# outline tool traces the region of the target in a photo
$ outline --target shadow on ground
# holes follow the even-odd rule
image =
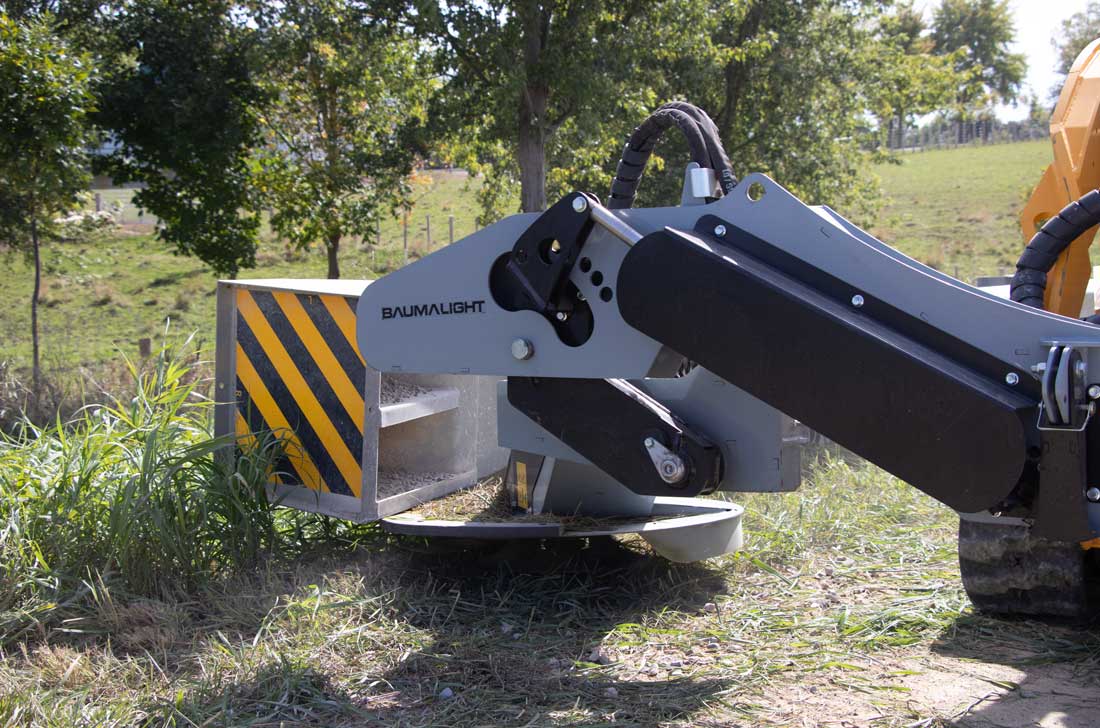
[[[960,710],[942,725],[952,728],[1010,728],[1038,726],[1045,728],[1094,728],[1100,725],[1100,629],[1095,625],[1085,626],[1020,619],[996,618],[980,615],[962,615],[932,645],[933,654],[950,659],[953,664],[965,666],[956,685],[971,682],[971,691]]]
[[[388,665],[356,675],[325,673],[324,662],[284,659],[251,672],[249,680],[183,695],[174,706],[156,706],[149,711],[160,721],[175,713],[211,720],[207,725],[325,725],[434,726],[483,725],[504,726],[583,725],[613,721],[618,725],[652,726],[689,715],[718,699],[729,681],[678,676],[658,681],[641,664],[625,670],[617,662],[615,644],[638,644],[632,625],[657,619],[663,610],[699,610],[726,587],[720,572],[703,564],[675,565],[609,538],[542,542],[463,543],[438,539],[427,543],[411,539],[335,567],[343,572],[359,568],[376,580],[381,561],[390,585],[401,590],[401,619],[426,639],[400,654],[387,655]],[[377,587],[365,580],[363,588],[373,596]]]

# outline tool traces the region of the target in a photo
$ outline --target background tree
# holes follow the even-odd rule
[[[338,253],[346,236],[364,236],[374,230],[381,209],[397,209],[408,190],[406,181],[420,148],[417,135],[425,112],[429,81],[419,64],[417,43],[394,19],[375,13],[369,4],[346,0],[290,0],[279,5],[262,23],[270,42],[267,81],[277,98],[263,118],[268,140],[258,155],[261,192],[272,209],[271,226],[293,244],[303,248],[320,241],[326,249],[329,279],[340,277]]]
[[[1073,14],[1061,22],[1061,36],[1052,40],[1052,44],[1057,52],[1058,58],[1057,71],[1066,76],[1078,54],[1090,43],[1100,37],[1100,0],[1089,0],[1085,10]],[[1055,99],[1061,90],[1061,83],[1051,92]]]
[[[432,116],[459,129],[482,164],[488,164],[497,174],[489,189],[501,189],[500,180],[518,176],[522,211],[540,211],[547,206],[548,157],[554,156],[556,137],[572,125],[568,148],[584,155],[595,148],[603,164],[611,150],[603,146],[610,119],[622,120],[613,138],[623,140],[630,120],[658,102],[652,88],[665,72],[660,61],[683,55],[676,52],[690,35],[705,42],[693,20],[705,23],[705,4],[691,0],[629,0],[625,2],[575,2],[567,0],[463,0],[456,2],[413,0],[408,20],[420,34],[442,51],[439,70],[451,78]]]
[[[134,196],[134,203],[159,218],[158,236],[182,254],[193,255],[211,266],[216,273],[233,276],[242,268],[253,267],[260,219],[254,212],[249,163],[250,152],[262,136],[255,114],[265,100],[253,70],[258,65],[256,35],[236,12],[233,3],[219,0],[136,0],[104,22],[103,44],[109,70],[98,87],[99,109],[93,120],[106,131],[113,150],[99,165],[117,184],[144,183]]]
[[[1015,39],[1015,32],[1008,0],[944,0],[933,15],[933,37],[936,54],[955,57],[954,65],[960,79],[956,94],[956,113],[960,142],[964,141],[964,124],[982,114],[991,116],[990,108],[996,103],[1016,101],[1026,70],[1025,55],[1011,52],[1011,46]]]
[[[75,207],[80,193],[86,190],[89,182],[86,149],[91,140],[86,118],[93,107],[91,60],[69,48],[53,31],[47,14],[19,23],[0,13],[0,93],[5,101],[0,105],[0,223],[6,244],[27,249],[34,262],[34,282],[31,300],[32,366],[32,387],[36,398],[42,394],[37,306],[41,289],[41,243],[50,236],[56,216]]]
[[[901,3],[879,21],[878,44],[881,61],[878,65],[873,89],[870,93],[876,115],[880,120],[880,137],[887,147],[901,147],[904,143],[905,132],[914,117],[940,109],[950,104],[960,80],[954,70],[956,55],[938,55],[934,53],[934,44],[922,12],[915,9],[912,2]]]
[[[631,123],[637,123],[660,101],[677,97],[701,105],[716,121],[737,177],[756,171],[766,173],[808,201],[832,205],[857,219],[873,210],[878,191],[861,143],[870,132],[868,114],[875,109],[874,86],[882,64],[876,26],[882,11],[879,3],[856,0],[776,0],[736,3],[707,0],[700,20],[693,20],[699,45],[666,60],[652,99],[638,103],[644,109]],[[637,205],[677,204],[687,153],[680,139],[672,133],[660,143],[640,188]],[[606,186],[622,143],[604,152],[612,155],[602,172],[601,192]],[[619,126],[618,133],[623,136],[631,126]],[[662,157],[674,161],[666,166]]]

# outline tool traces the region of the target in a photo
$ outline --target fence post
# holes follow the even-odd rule
[[[407,264],[408,260],[408,226],[409,218],[407,210],[403,217],[403,264]]]
[[[95,204],[95,212],[98,213],[102,211],[102,198],[101,193],[96,192],[94,196]]]
[[[452,215],[448,217],[449,229],[449,244],[453,244],[454,240],[454,216]]]
[[[431,230],[430,215],[425,216],[426,221],[425,234],[426,232],[427,249],[430,253],[432,244],[431,234]]]

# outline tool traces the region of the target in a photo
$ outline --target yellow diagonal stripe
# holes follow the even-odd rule
[[[237,344],[237,374],[249,395],[251,405],[256,407],[268,425],[284,442],[288,458],[293,459],[298,467],[299,474],[307,481],[303,485],[314,490],[329,491],[327,485],[309,456],[301,446],[284,416],[240,345]]]
[[[320,295],[321,300],[361,361],[365,363],[358,348],[355,330],[356,315],[348,302],[344,297],[335,295]]]
[[[238,300],[238,310],[248,324],[253,334],[271,362],[282,382],[286,387],[341,473],[354,495],[359,496],[361,471],[357,457],[352,454],[319,403],[308,384],[294,363],[249,292],[241,288]]]
[[[284,292],[273,292],[273,296],[309,353],[316,363],[359,431],[363,433],[364,402],[362,396],[353,384],[301,304],[296,294]]]

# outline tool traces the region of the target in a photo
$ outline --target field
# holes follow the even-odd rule
[[[826,447],[808,451],[799,493],[737,497],[746,507],[746,549],[702,564],[675,565],[654,557],[634,540],[493,545],[409,539],[263,507],[246,496],[259,467],[222,473],[209,455],[200,413],[181,419],[174,412],[195,384],[192,373],[163,363],[136,388],[138,395],[88,413],[69,438],[47,431],[0,451],[0,724],[16,726],[571,726],[989,728],[1083,728],[1100,722],[1100,630],[974,614],[958,582],[954,513],[882,472]],[[131,232],[99,243],[54,248],[46,291],[59,301],[46,309],[50,366],[71,372],[76,362],[91,372],[160,331],[168,314],[174,328],[211,340],[213,278],[194,262],[166,254],[144,233]],[[1019,243],[1012,214],[1043,167],[1046,144],[1021,144],[918,154],[879,170],[888,196],[875,233],[913,255],[966,278],[1010,266]],[[10,303],[0,321],[5,353],[20,365],[26,354],[26,269],[12,259],[12,274],[0,281]],[[437,177],[413,216],[453,215],[473,226],[465,178]],[[269,242],[252,277],[321,275],[321,255],[290,254]],[[371,253],[353,244],[345,261],[349,275],[366,274]],[[400,228],[384,228],[383,270],[399,254]]]
[[[44,274],[41,316],[44,367],[63,378],[82,367],[95,370],[104,362],[117,360],[119,353],[136,358],[140,338],[160,338],[168,321],[176,333],[198,332],[199,339],[209,345],[213,337],[215,276],[201,263],[191,258],[177,256],[156,241],[151,224],[134,224],[137,217],[129,206],[125,209],[123,231],[93,241],[51,245],[44,249]],[[409,259],[414,260],[427,252],[426,219],[431,219],[433,249],[448,241],[450,217],[454,217],[455,239],[474,232],[476,212],[472,191],[478,180],[469,180],[465,173],[441,171],[420,175],[414,185],[415,211],[410,214],[408,227]],[[0,297],[9,302],[0,318],[0,362],[7,360],[22,370],[30,362],[29,309],[32,269],[22,257],[0,251],[0,262],[9,272],[0,278]],[[340,263],[345,278],[372,277],[399,266],[404,262],[402,220],[387,218],[381,228],[381,241],[345,240]],[[249,278],[324,277],[326,269],[323,251],[294,251],[265,235],[255,268],[241,272]],[[128,190],[102,192],[104,209],[129,197]]]
[[[878,221],[871,231],[881,239],[917,259],[964,280],[971,281],[977,276],[1008,273],[1013,270],[1023,244],[1018,223],[1018,214],[1051,158],[1050,143],[1043,141],[1004,145],[938,150],[900,156],[900,165],[882,165],[878,170],[886,196]]]

